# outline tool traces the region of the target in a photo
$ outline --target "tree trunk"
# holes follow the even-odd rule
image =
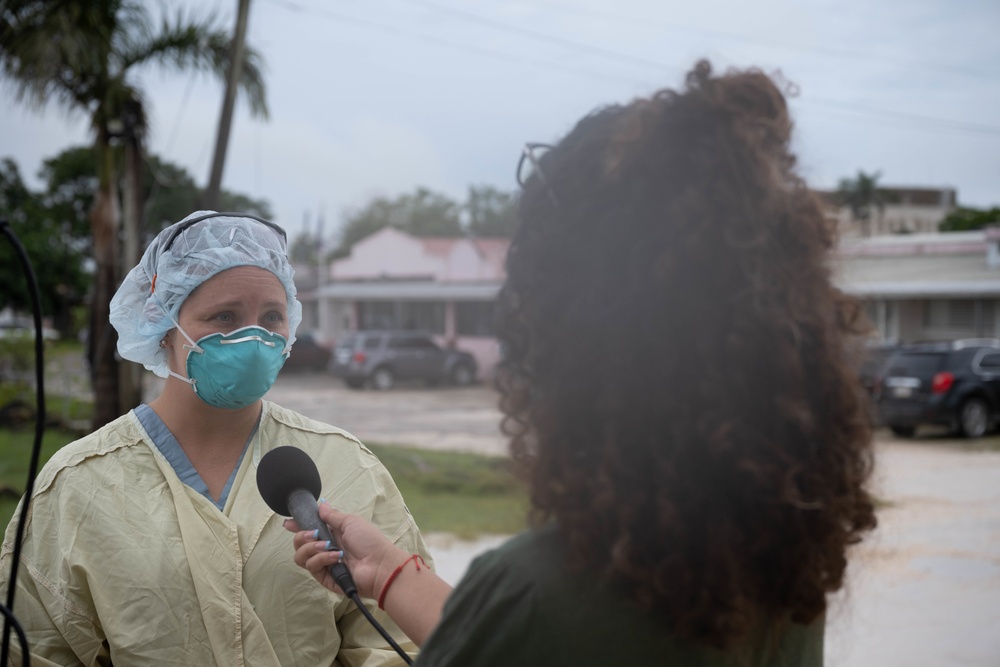
[[[109,321],[109,309],[110,301],[117,287],[118,236],[120,215],[114,172],[113,154],[105,132],[98,130],[97,149],[99,157],[99,172],[100,182],[90,215],[94,258],[96,266],[91,297],[89,345],[88,349],[91,366],[91,377],[94,396],[94,409],[92,426],[95,430],[120,416],[118,362],[116,355],[117,334]]]
[[[217,138],[209,182],[202,199],[202,207],[206,209],[217,210],[222,177],[226,157],[237,88],[240,79],[243,62],[245,37],[247,28],[250,0],[239,0],[237,22],[231,48],[230,65],[217,134]]]
[[[123,226],[122,274],[138,264],[140,257],[140,242],[142,187],[142,168],[141,141],[136,135],[133,127],[125,134],[124,151],[124,180],[122,220]],[[140,364],[126,360],[119,360],[119,407],[122,412],[130,410],[142,403],[142,376],[144,369]]]

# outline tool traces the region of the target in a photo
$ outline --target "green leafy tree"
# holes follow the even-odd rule
[[[134,170],[146,127],[146,103],[136,74],[144,66],[157,64],[179,71],[213,72],[223,81],[229,69],[230,38],[227,32],[214,26],[214,20],[189,21],[180,13],[155,25],[147,4],[138,0],[5,0],[0,7],[0,72],[15,91],[17,100],[37,108],[53,102],[72,112],[83,113],[89,118],[93,133],[98,185],[90,214],[95,279],[91,296],[90,349],[92,382],[95,396],[94,427],[99,427],[120,415],[126,408],[119,399],[119,371],[115,351],[115,333],[108,320],[109,304],[121,274],[119,246],[120,212],[118,173],[113,146],[122,141],[133,151],[127,167]],[[257,52],[246,48],[240,83],[254,113],[266,116],[265,92]]]
[[[192,175],[184,168],[151,154],[146,156],[143,172],[143,190],[148,194],[145,199],[142,231],[144,239],[148,242],[163,228],[182,219],[197,209],[203,194]],[[264,199],[257,199],[245,194],[224,189],[219,194],[219,210],[248,213],[267,219],[274,217],[270,203]]]
[[[89,280],[85,267],[90,243],[81,242],[76,228],[61,215],[58,208],[52,207],[44,194],[31,192],[24,183],[17,166],[11,159],[4,159],[0,164],[0,217],[7,219],[31,262],[38,287],[43,315],[51,316],[54,326],[65,336],[74,335],[72,310],[83,302]],[[11,244],[4,242],[0,245],[0,309],[10,307],[17,311],[30,311],[33,306],[22,264]]]
[[[518,226],[517,199],[516,194],[499,190],[490,185],[469,186],[467,201],[459,203],[442,194],[420,187],[413,193],[402,194],[393,198],[382,196],[373,199],[361,208],[348,212],[344,218],[339,247],[331,254],[330,259],[346,256],[356,242],[387,226],[392,226],[415,236],[428,237],[436,236],[453,237],[468,235],[483,237],[511,237]],[[310,249],[319,245],[319,239],[302,235],[293,243],[292,253],[301,261],[315,262],[315,255]],[[467,222],[462,222],[463,213]]]
[[[468,217],[468,231],[475,236],[486,237],[512,237],[517,228],[519,220],[517,208],[518,204],[518,197],[514,193],[501,191],[491,186],[470,186],[465,207]]]
[[[981,209],[970,207],[960,207],[943,219],[939,226],[939,231],[944,232],[977,230],[992,225],[1000,224],[1000,207],[992,207],[988,209]]]
[[[82,303],[93,278],[86,270],[91,252],[89,214],[99,184],[91,147],[73,147],[45,160],[39,172],[45,187],[41,192],[31,192],[24,184],[17,166],[9,158],[0,163],[0,214],[10,219],[19,235],[26,234],[27,249],[34,265],[44,267],[39,283],[45,313],[52,316],[55,327],[65,336],[74,336],[76,323],[70,312]],[[190,214],[201,193],[192,176],[184,168],[151,155],[146,160],[142,176],[148,199],[141,204],[148,213],[146,228],[143,233],[143,246],[164,227]],[[221,202],[225,210],[242,211],[270,219],[272,214],[269,202],[224,189],[221,193]],[[0,308],[5,306],[7,295],[15,293],[8,280],[19,277],[15,265],[7,262],[5,254],[1,274],[3,278]],[[11,298],[10,305],[22,310],[26,304]]]
[[[294,264],[305,265],[317,265],[320,257],[319,251],[322,246],[322,239],[314,232],[309,231],[298,234],[291,242],[289,248],[289,257]]]
[[[873,214],[876,210],[879,215],[883,213],[885,206],[891,198],[888,192],[878,187],[878,181],[881,176],[881,172],[867,174],[860,169],[856,177],[841,179],[837,191],[837,202],[848,207],[855,222],[859,224],[863,236],[871,235],[871,226]]]
[[[415,193],[400,195],[394,198],[377,197],[360,209],[350,213],[345,217],[343,231],[339,248],[334,252],[333,257],[346,257],[354,243],[387,226],[392,226],[416,236],[460,236],[463,232],[460,217],[461,205],[445,195],[420,187]]]

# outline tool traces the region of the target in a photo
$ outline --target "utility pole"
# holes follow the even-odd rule
[[[245,37],[247,28],[250,0],[239,0],[236,26],[231,49],[230,65],[219,123],[216,143],[209,183],[203,196],[203,208],[217,210],[222,177],[227,151],[237,90],[245,55]]]

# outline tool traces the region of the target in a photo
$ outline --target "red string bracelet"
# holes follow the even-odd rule
[[[413,554],[400,564],[388,577],[382,588],[378,598],[378,608],[384,610],[384,601],[389,588],[392,583],[396,579],[408,562],[413,561],[418,572],[421,568],[421,563],[427,568],[427,564],[419,554]]]

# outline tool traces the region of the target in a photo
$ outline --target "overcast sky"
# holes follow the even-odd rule
[[[676,86],[697,58],[708,57],[717,68],[754,66],[780,71],[801,90],[791,104],[796,123],[795,146],[804,176],[816,188],[834,188],[840,178],[880,170],[883,185],[957,188],[960,205],[1000,206],[1000,4],[997,0],[696,0],[680,3],[661,0],[253,0],[247,41],[264,54],[271,116],[268,123],[249,119],[245,105],[238,106],[223,186],[270,200],[277,220],[294,235],[324,213],[326,235],[335,234],[343,213],[379,194],[396,195],[422,185],[461,199],[470,183],[515,189],[514,166],[525,141],[554,142],[592,108]],[[187,168],[203,185],[207,180],[223,88],[215,80],[150,70],[139,73],[151,110],[151,151]],[[43,113],[28,111],[7,100],[0,102],[0,157],[13,157],[33,187],[42,159],[88,139],[86,119],[52,108]],[[237,0],[180,3],[201,15],[213,5],[224,27],[233,26]]]

